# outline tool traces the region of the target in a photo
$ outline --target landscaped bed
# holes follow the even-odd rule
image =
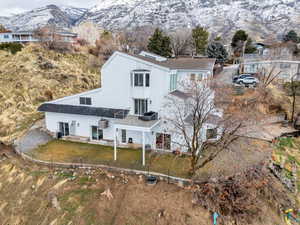
[[[162,173],[167,175],[188,178],[189,165],[190,161],[188,157],[178,156],[171,154],[160,154],[149,151],[146,152],[146,166],[142,166],[142,151],[139,149],[130,149],[118,148],[117,157],[117,161],[113,161],[113,148],[108,146],[81,143],[58,140],[54,140],[28,153],[28,155],[41,160],[51,162],[78,163],[100,164],[125,168],[148,171],[149,170],[155,172]]]

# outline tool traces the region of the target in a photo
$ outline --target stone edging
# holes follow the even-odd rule
[[[64,168],[95,168],[93,169],[99,168],[114,172],[122,172],[131,175],[142,175],[146,176],[150,175],[155,176],[160,178],[160,180],[164,180],[169,182],[172,183],[177,184],[180,186],[187,186],[192,184],[194,182],[190,179],[187,179],[178,177],[170,176],[163,174],[155,172],[146,171],[129,169],[122,168],[104,165],[98,164],[73,163],[67,163],[49,162],[41,160],[35,159],[24,153],[19,151],[20,150],[15,149],[15,152],[19,155],[25,160],[27,160],[41,165],[48,166],[52,166]]]

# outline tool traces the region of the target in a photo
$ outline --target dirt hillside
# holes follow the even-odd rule
[[[63,54],[52,51],[47,51],[36,45],[29,45],[15,55],[13,55],[5,51],[0,51],[0,141],[8,143],[17,137],[36,120],[40,118],[42,114],[36,112],[37,107],[43,102],[98,87],[100,75],[98,70],[89,67],[89,56],[77,53],[72,54],[70,53]]]
[[[13,154],[8,154],[9,158],[4,160],[0,156],[0,224],[31,225],[109,225],[211,225],[212,221],[209,211],[201,207],[192,204],[193,194],[193,189],[184,189],[162,181],[154,186],[147,186],[142,177],[117,174],[112,174],[100,169],[94,170],[80,170],[54,169],[39,166],[22,160]],[[261,205],[264,220],[255,222],[256,225],[267,225],[282,224],[282,221],[275,210],[270,210],[270,205]],[[101,194],[109,189],[112,196]]]

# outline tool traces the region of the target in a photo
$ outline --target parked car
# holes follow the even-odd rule
[[[257,78],[253,77],[242,77],[244,78],[240,78],[236,80],[236,83],[242,85],[242,84],[248,86],[248,85],[252,85],[256,86],[259,82],[259,80]]]
[[[251,74],[243,74],[235,76],[233,78],[233,83],[237,83],[235,82],[239,79],[242,79],[248,77],[253,77],[253,75]]]

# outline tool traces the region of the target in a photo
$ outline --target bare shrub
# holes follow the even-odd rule
[[[291,205],[290,200],[284,190],[279,189],[274,178],[265,165],[260,164],[240,173],[230,177],[222,177],[216,180],[204,182],[200,184],[194,194],[194,203],[198,204],[207,209],[213,212],[217,212],[223,219],[223,224],[228,224],[228,221],[234,221],[234,224],[254,224],[255,222],[263,219],[261,212],[265,202],[269,203],[272,208],[282,209]]]

